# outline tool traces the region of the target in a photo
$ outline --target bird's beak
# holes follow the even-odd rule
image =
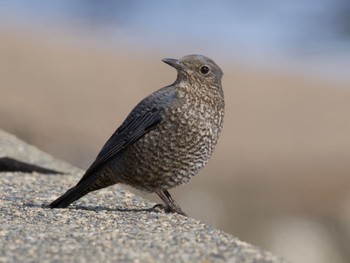
[[[180,60],[176,59],[169,58],[165,58],[161,60],[163,61],[163,62],[173,67],[178,70],[183,70],[184,68],[184,66]]]

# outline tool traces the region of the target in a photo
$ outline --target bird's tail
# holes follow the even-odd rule
[[[73,187],[60,197],[58,198],[48,205],[44,205],[44,207],[53,208],[65,208],[75,201],[92,191],[98,190],[109,186],[117,182],[112,180],[106,174],[97,172],[91,173],[88,170],[87,172],[74,188]]]
[[[75,201],[79,199],[90,192],[104,188],[117,183],[115,176],[113,174],[106,171],[96,171],[88,169],[76,186],[71,188],[64,194],[58,198],[48,205],[43,205],[43,207],[50,208],[65,208]]]
[[[72,203],[88,193],[90,191],[83,191],[79,185],[75,186],[70,189],[64,194],[58,198],[48,205],[45,207],[52,208],[65,208],[69,206]]]

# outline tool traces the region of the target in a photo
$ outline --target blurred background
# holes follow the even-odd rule
[[[165,57],[179,58],[190,53],[203,54],[213,59],[223,69],[226,112],[224,129],[213,157],[203,172],[188,184],[172,190],[174,197],[188,214],[193,217],[295,262],[321,263],[350,261],[350,2],[345,0],[237,1],[98,1],[94,0],[76,1],[0,1],[0,128],[10,132],[52,154],[85,169],[89,166],[104,143],[138,102],[152,91],[174,82],[176,71],[160,61]],[[156,196],[135,192],[158,202]]]

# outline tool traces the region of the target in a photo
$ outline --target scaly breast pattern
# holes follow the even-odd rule
[[[121,160],[123,169],[118,172],[118,179],[122,182],[130,185],[136,188],[152,192],[157,189],[168,189],[187,182],[190,178],[198,173],[205,165],[211,156],[222,128],[224,109],[223,100],[218,102],[212,100],[206,101],[198,96],[187,96],[187,93],[178,93],[179,98],[171,106],[166,108],[164,114],[164,119],[158,126],[132,145],[124,152]]]

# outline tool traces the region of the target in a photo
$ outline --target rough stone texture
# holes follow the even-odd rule
[[[67,172],[63,175],[58,175],[33,173],[0,173],[0,262],[184,262],[287,262],[239,240],[233,236],[206,225],[194,219],[175,214],[167,214],[145,211],[154,204],[135,195],[117,185],[90,194],[80,200],[67,209],[41,209],[41,204],[52,200],[71,186],[82,176],[82,171],[62,161],[57,160],[34,147],[26,144],[15,137],[0,130],[0,157],[6,156],[60,171]],[[62,176],[66,177],[62,183]]]

